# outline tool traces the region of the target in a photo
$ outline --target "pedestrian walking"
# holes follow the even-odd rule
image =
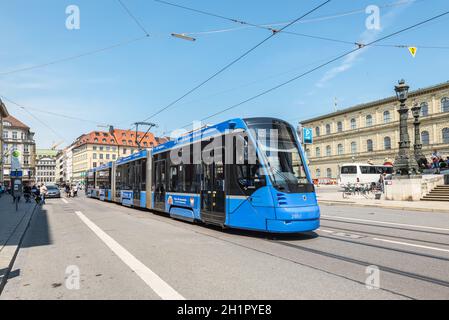
[[[42,184],[40,188],[41,204],[45,204],[45,198],[47,194],[48,190],[46,186],[44,185],[46,184]]]

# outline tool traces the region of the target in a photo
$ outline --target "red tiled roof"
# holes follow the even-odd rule
[[[4,123],[5,121],[11,123],[11,126],[17,128],[25,129],[29,130],[30,128],[25,124],[14,117],[10,115],[4,118],[3,119]]]
[[[112,146],[131,147],[137,147],[136,138],[136,132],[132,131],[119,129],[114,129],[114,135],[112,135],[108,132],[100,131],[95,131],[85,134],[78,138],[76,142],[75,141],[76,146],[80,146],[86,144],[108,145]],[[140,143],[142,147],[148,147],[155,146],[159,144],[158,142],[152,133],[144,134],[146,132],[138,132],[138,140],[140,141],[144,135],[145,135],[144,139]],[[115,140],[115,136],[118,140],[118,144]]]

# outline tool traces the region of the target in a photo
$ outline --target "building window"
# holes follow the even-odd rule
[[[424,103],[421,103],[421,116],[423,116],[424,117],[429,115],[429,111],[428,104],[426,102],[422,102]]]
[[[310,157],[310,149],[306,149],[306,154],[309,159]]]
[[[448,144],[449,142],[449,128],[444,128],[442,131],[442,137],[443,143]]]
[[[13,131],[12,134],[12,138],[13,140],[17,140],[18,138],[18,133],[15,131]]]
[[[95,143],[98,143],[98,139],[96,137],[94,140]]]
[[[445,97],[441,100],[441,108],[442,112],[449,112],[449,98]]]
[[[422,131],[421,134],[421,140],[423,145],[429,145],[430,143],[430,136],[428,131]]]
[[[106,154],[106,160],[109,160],[110,158],[110,154]]]
[[[383,113],[384,123],[389,123],[391,120],[391,115],[389,111],[386,111]]]
[[[94,168],[97,167],[97,162],[93,162],[93,166]]]
[[[369,127],[373,125],[373,117],[371,115],[367,115],[366,118],[366,126]]]
[[[321,157],[321,151],[319,147],[317,147],[316,150],[316,157]]]
[[[357,152],[357,144],[356,142],[352,142],[351,145],[351,152],[352,154],[356,154]]]
[[[373,152],[374,148],[373,147],[373,142],[370,138],[368,141],[367,139],[367,152]]]
[[[331,146],[327,145],[329,146],[326,146],[326,156],[331,156]]]
[[[385,137],[384,140],[384,146],[385,150],[391,150],[391,138],[389,137]]]
[[[343,130],[343,124],[340,120],[337,124],[337,130],[338,132],[342,132]]]
[[[331,125],[329,124],[327,124],[325,128],[326,128],[326,134],[329,134],[327,135],[331,134]]]
[[[357,129],[357,125],[356,118],[355,120],[354,118],[350,120],[350,125],[352,130],[353,130]]]
[[[316,177],[319,178],[321,177],[321,170],[320,169],[316,169]]]
[[[95,153],[93,153],[93,159],[97,159],[97,154]]]
[[[116,160],[116,155],[114,153],[112,156],[113,161],[114,160]]]
[[[343,155],[344,153],[344,148],[342,144],[338,144],[337,149],[338,155]]]
[[[127,154],[127,150],[128,149],[124,148],[122,153],[125,155]]]
[[[327,171],[327,178],[332,178],[332,169],[331,168],[327,168],[326,173]]]
[[[24,147],[24,153],[28,153],[29,151],[29,145],[25,144]]]
[[[320,127],[316,127],[315,130],[315,134],[318,138],[320,135]]]

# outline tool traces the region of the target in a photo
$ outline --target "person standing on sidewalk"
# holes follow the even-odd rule
[[[46,184],[42,184],[40,188],[40,192],[41,200],[42,198],[41,204],[45,204],[45,198],[47,194],[48,190],[46,186],[44,185]]]
[[[386,173],[381,173],[383,174],[380,174],[379,182],[380,188],[382,193],[384,193],[384,189],[385,179]]]

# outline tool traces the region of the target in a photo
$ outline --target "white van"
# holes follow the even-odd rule
[[[364,163],[351,163],[347,164],[344,164],[340,166],[338,181],[338,184],[343,187],[348,184],[367,184],[378,183],[380,178],[381,174],[385,173],[388,175],[393,174],[393,167],[384,165],[373,165]]]

